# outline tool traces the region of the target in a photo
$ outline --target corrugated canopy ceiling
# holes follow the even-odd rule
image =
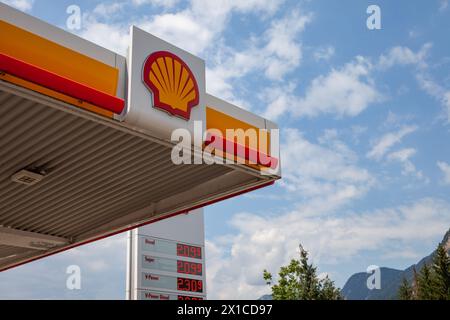
[[[249,169],[227,165],[174,165],[170,158],[170,146],[140,133],[134,132],[120,124],[97,116],[27,90],[0,82],[0,270],[23,262],[109,233],[217,199],[246,189],[268,183],[269,177],[260,177]],[[48,173],[41,182],[29,187],[12,181],[10,176],[22,169],[44,170]],[[29,239],[28,244],[24,245],[23,239]]]

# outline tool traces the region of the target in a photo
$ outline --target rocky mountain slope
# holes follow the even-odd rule
[[[381,274],[381,289],[368,290],[366,282],[370,275],[364,272],[358,273],[353,275],[348,279],[341,292],[346,299],[353,300],[368,300],[391,299],[396,299],[399,286],[400,286],[404,277],[411,283],[414,273],[414,267],[418,273],[424,265],[432,262],[434,251],[433,253],[425,257],[415,264],[404,270],[399,270],[388,268],[380,268]],[[450,255],[450,229],[445,235],[441,243],[442,243]]]

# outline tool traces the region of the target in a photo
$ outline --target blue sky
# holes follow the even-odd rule
[[[269,291],[260,277],[264,268],[274,271],[295,256],[299,242],[309,251],[320,272],[328,273],[341,287],[352,273],[362,271],[371,265],[405,268],[433,250],[450,225],[450,41],[450,1],[389,1],[385,0],[305,1],[273,0],[225,1],[178,0],[88,1],[9,0],[4,1],[55,25],[66,28],[66,7],[78,4],[83,14],[81,29],[71,31],[122,54],[127,50],[129,25],[134,24],[205,59],[207,64],[207,91],[277,122],[281,129],[283,181],[272,187],[206,208],[207,267],[209,297],[214,298],[256,298]],[[115,237],[2,273],[0,277],[0,298],[123,298],[125,285],[125,235]],[[83,273],[82,291],[65,290],[65,268],[72,264],[80,265]],[[366,28],[367,8],[371,3],[381,7],[381,31]]]

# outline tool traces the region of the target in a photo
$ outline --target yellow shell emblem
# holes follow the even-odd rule
[[[199,104],[199,92],[196,80],[192,72],[185,62],[175,55],[166,51],[159,51],[150,55],[147,59],[144,65],[143,77],[143,81],[152,92],[154,99],[154,107],[159,108],[168,112],[173,115],[189,120],[190,118],[191,109]]]

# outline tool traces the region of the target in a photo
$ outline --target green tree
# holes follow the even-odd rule
[[[450,258],[447,253],[443,245],[439,245],[434,255],[432,269],[433,273],[432,284],[433,295],[436,299],[445,300],[450,300]]]
[[[341,300],[342,298],[339,288],[336,288],[334,282],[327,276],[321,282],[321,288],[319,296],[320,301],[321,300]]]
[[[425,264],[418,275],[414,267],[414,274],[412,286],[409,286],[405,279],[399,289],[398,295],[399,299],[406,300],[410,299],[429,300],[439,299],[440,300],[450,300],[450,258],[443,245],[441,243],[437,248],[433,255],[433,260],[430,266]]]
[[[330,280],[328,276],[323,279],[319,279],[317,275],[317,268],[311,263],[309,263],[308,253],[300,244],[300,258],[297,260],[293,258],[287,266],[282,266],[278,274],[279,276],[278,283],[272,285],[273,279],[272,274],[266,270],[264,270],[263,276],[269,286],[271,286],[273,300],[334,300],[341,299],[340,290],[335,287],[333,281]]]
[[[429,266],[425,264],[420,271],[418,279],[418,291],[417,295],[419,300],[429,300],[433,299],[434,295],[433,288],[433,275]]]
[[[403,278],[401,286],[399,288],[398,294],[398,298],[401,300],[413,300],[413,290],[412,288],[406,279],[407,278]]]

